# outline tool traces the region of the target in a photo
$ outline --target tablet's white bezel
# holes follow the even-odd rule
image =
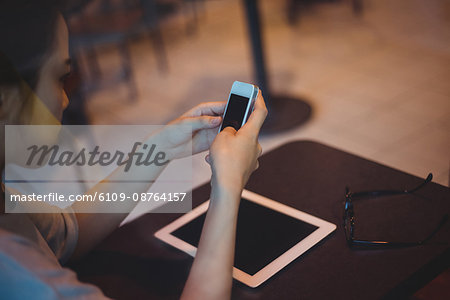
[[[242,197],[250,201],[311,224],[318,227],[315,231],[253,275],[248,274],[234,267],[233,270],[233,277],[237,280],[251,287],[257,287],[316,244],[336,229],[336,225],[303,212],[260,195],[247,190],[243,190]],[[209,200],[197,207],[156,232],[155,237],[185,252],[195,258],[197,248],[174,236],[171,233],[189,222],[207,211],[209,204]]]

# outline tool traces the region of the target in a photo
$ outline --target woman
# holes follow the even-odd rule
[[[186,299],[230,299],[237,213],[242,190],[250,175],[257,167],[261,148],[258,143],[259,130],[267,114],[261,95],[256,102],[254,111],[245,125],[237,132],[229,126],[216,136],[225,102],[200,104],[170,123],[192,125],[193,132],[167,132],[181,144],[192,139],[194,154],[210,149],[206,159],[212,169],[211,188],[211,200],[197,253],[182,295]],[[55,210],[53,214],[0,214],[0,295],[9,299],[43,299],[79,297],[98,299],[105,297],[98,288],[78,281],[72,271],[62,267],[61,263],[81,257],[115,229],[127,214],[81,214],[75,203],[70,210]],[[40,1],[11,0],[0,3],[0,112],[2,141],[4,137],[5,124],[58,124],[69,101],[63,89],[64,80],[70,72],[70,62],[68,50],[68,31],[65,21],[54,5]],[[150,179],[157,179],[161,169],[151,169],[144,175]],[[105,185],[92,190],[107,191],[116,187]],[[108,178],[120,179],[120,172],[111,174]],[[138,188],[143,192],[150,188],[146,183]],[[0,202],[3,211],[5,197],[2,192]],[[0,163],[3,171],[5,163],[2,152]]]

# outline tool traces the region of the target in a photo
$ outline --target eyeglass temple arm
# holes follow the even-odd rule
[[[420,189],[425,185],[430,182],[431,182],[432,178],[433,178],[432,173],[429,173],[426,179],[421,184],[414,188],[409,190],[383,190],[375,191],[359,192],[351,194],[348,187],[346,187],[346,195],[350,195],[354,197],[378,196],[395,195],[412,193]]]
[[[427,177],[424,182],[423,181],[420,185],[413,189],[409,190],[405,190],[404,193],[412,193],[420,189],[425,185],[430,182],[431,182],[431,181],[433,177],[432,173],[429,173]]]
[[[422,245],[429,241],[443,226],[448,220],[449,216],[447,213],[441,220],[438,225],[426,238],[421,241],[417,242],[395,242],[379,241],[359,240],[355,239],[350,242],[354,244],[367,245],[379,246],[398,247],[405,247],[418,245]]]

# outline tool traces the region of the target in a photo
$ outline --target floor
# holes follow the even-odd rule
[[[286,20],[285,1],[262,0],[260,8],[264,29],[264,43],[272,90],[307,99],[313,109],[312,119],[300,128],[260,138],[264,153],[291,140],[312,139],[424,178],[429,172],[433,172],[435,182],[449,187],[450,156],[450,3],[444,0],[423,1],[417,0],[366,0],[363,16],[354,16],[349,1],[318,5],[302,13],[296,25],[289,25]],[[158,70],[151,43],[146,39],[136,40],[131,46],[133,68],[139,91],[139,99],[127,99],[127,86],[123,84],[103,90],[91,95],[88,102],[88,112],[93,124],[164,124],[202,101],[226,100],[233,80],[252,82],[253,78],[250,51],[242,1],[216,1],[207,1],[200,11],[197,25],[193,31],[186,31],[187,16],[182,14],[164,22],[163,31],[170,69],[165,73]],[[195,186],[205,183],[210,178],[210,170],[204,159],[205,153],[194,157]],[[102,49],[100,62],[104,72],[108,72],[117,66],[117,53],[112,49]]]

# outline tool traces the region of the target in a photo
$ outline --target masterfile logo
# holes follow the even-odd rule
[[[192,180],[192,141],[188,141],[181,152],[178,145],[174,144],[167,132],[193,130],[185,125],[123,125],[119,126],[95,125],[78,125],[74,126],[64,125],[6,125],[5,130],[5,171],[3,179],[6,196],[5,211],[9,213],[46,212],[54,212],[53,207],[67,208],[78,202],[88,202],[92,204],[82,206],[82,212],[96,213],[129,212],[136,205],[129,205],[130,202],[140,202],[137,208],[147,211],[158,208],[158,212],[188,212],[192,207],[191,200]],[[101,189],[102,184],[108,188]],[[106,189],[109,192],[98,192]]]

